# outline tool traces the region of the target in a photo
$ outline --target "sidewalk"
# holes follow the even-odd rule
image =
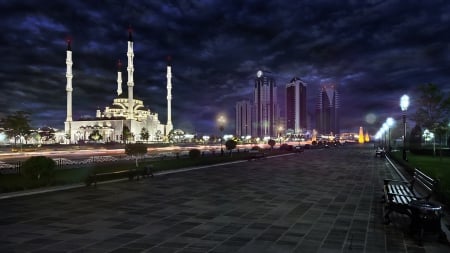
[[[56,192],[5,199],[0,200],[2,215],[0,219],[0,247],[3,252],[249,252],[428,252],[450,252],[450,247],[431,239],[426,241],[422,248],[407,234],[407,218],[399,216],[392,225],[384,225],[381,199],[383,178],[399,176],[385,160],[373,157],[373,149],[356,146],[314,150],[306,150],[301,154],[222,165],[206,169],[199,169],[157,176],[153,178],[137,181],[126,181],[92,187],[85,187]]]

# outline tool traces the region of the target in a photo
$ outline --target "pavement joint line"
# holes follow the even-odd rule
[[[20,191],[5,193],[0,194],[0,200],[5,199],[27,196],[46,193],[61,191],[73,189],[86,187],[85,183],[80,183],[74,184],[69,185],[48,187],[30,190]],[[155,176],[166,175],[176,173],[186,172],[196,170],[208,168],[221,166],[229,164],[235,164],[239,163],[248,162],[248,160],[240,160],[231,162],[214,164],[195,167],[186,168],[182,169],[171,170],[160,172],[154,174]],[[122,179],[109,180],[105,181],[97,182],[98,185],[102,184],[106,184],[129,180],[126,178],[120,178]],[[284,156],[289,155],[295,155],[290,153],[289,154],[285,154],[266,157],[267,158],[272,158]]]

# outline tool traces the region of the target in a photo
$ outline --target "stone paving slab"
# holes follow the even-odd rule
[[[128,181],[30,196],[0,200],[0,252],[322,252],[450,252],[450,248],[431,237],[425,241],[425,246],[421,247],[407,234],[408,218],[395,214],[392,225],[384,225],[381,199],[383,178],[399,178],[386,160],[373,157],[373,150],[365,146],[355,146],[315,150],[307,150],[303,153],[231,164],[173,174],[161,175],[151,179],[132,182]]]

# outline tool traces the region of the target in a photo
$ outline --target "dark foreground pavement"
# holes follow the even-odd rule
[[[366,146],[351,147],[316,150],[306,150],[304,153],[245,162],[173,174],[156,176],[155,178],[132,182],[127,181],[71,190],[0,200],[0,252],[378,252],[450,252],[450,247],[440,243],[432,235],[428,236],[424,247],[418,246],[408,233],[408,218],[398,215],[393,218],[394,223],[387,226],[383,224],[382,204],[380,200],[383,178],[398,178],[385,159],[374,158],[374,151]]]

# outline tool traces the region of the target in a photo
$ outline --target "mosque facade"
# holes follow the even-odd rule
[[[145,106],[143,101],[134,97],[134,81],[133,77],[134,71],[134,67],[133,63],[134,55],[132,33],[130,29],[129,33],[127,55],[128,62],[127,65],[127,94],[123,93],[122,88],[122,65],[120,60],[118,64],[117,83],[117,97],[113,99],[112,105],[105,107],[103,111],[99,109],[96,110],[95,118],[72,120],[72,81],[73,77],[72,70],[72,53],[70,41],[69,40],[66,55],[66,70],[67,116],[65,122],[65,129],[66,143],[77,143],[95,140],[100,140],[104,142],[114,142],[163,141],[173,128],[171,117],[171,102],[172,98],[171,93],[172,85],[171,80],[172,76],[170,62],[167,67],[167,124],[162,124],[158,117],[158,113],[152,111]]]

